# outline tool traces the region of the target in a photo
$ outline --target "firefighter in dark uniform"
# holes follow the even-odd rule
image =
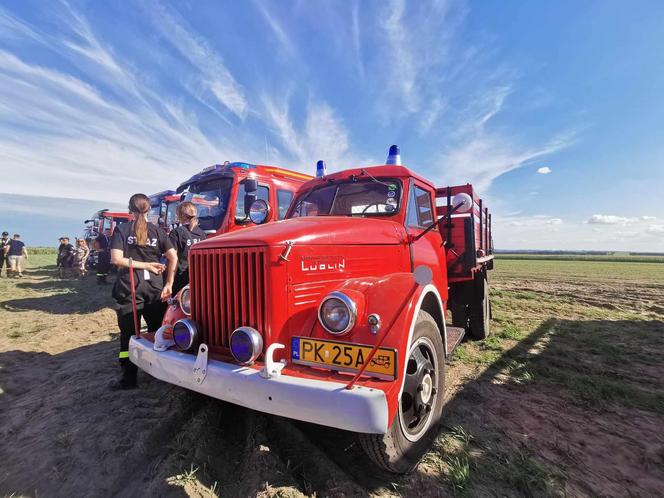
[[[135,332],[129,271],[134,272],[134,280],[139,327],[141,317],[145,319],[149,331],[156,331],[161,325],[166,305],[165,301],[171,296],[174,276],[177,263],[177,254],[164,231],[146,220],[151,205],[149,199],[145,194],[134,194],[129,201],[129,212],[134,216],[134,221],[117,225],[111,241],[111,261],[119,270],[112,294],[117,304],[116,310],[121,342],[119,357],[122,370],[122,377],[110,386],[117,389],[131,389],[137,386],[137,368],[129,359],[128,348],[130,338]],[[166,257],[167,265],[159,263],[162,255]]]
[[[188,256],[190,247],[195,244],[206,238],[205,232],[198,226],[197,209],[193,203],[187,201],[178,205],[177,210],[177,215],[180,225],[170,232],[169,237],[177,252],[178,258],[178,264],[173,289],[174,295],[189,283],[189,275]]]

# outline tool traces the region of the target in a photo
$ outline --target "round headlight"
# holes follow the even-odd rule
[[[249,213],[249,217],[252,222],[257,225],[262,224],[269,220],[270,210],[270,206],[265,200],[259,199],[254,201],[250,207]]]
[[[192,348],[197,341],[198,335],[198,328],[195,321],[188,319],[180,319],[173,326],[173,339],[177,348],[183,351],[186,351]]]
[[[355,323],[357,315],[357,308],[355,302],[342,292],[335,291],[331,293],[323,299],[319,308],[319,320],[324,329],[334,335],[341,335],[346,333],[351,330]]]
[[[241,327],[233,331],[230,338],[230,349],[233,356],[238,363],[245,365],[253,363],[261,353],[263,348],[263,339],[260,333],[255,329],[251,327]]]
[[[180,301],[180,306],[182,310],[186,315],[191,316],[191,294],[189,286],[183,288],[180,294],[179,303]]]

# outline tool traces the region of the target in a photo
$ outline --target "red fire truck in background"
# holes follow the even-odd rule
[[[275,213],[266,213],[270,219],[279,220],[284,218],[287,210],[298,188],[312,176],[273,166],[251,164],[240,162],[226,162],[222,165],[215,165],[208,167],[181,184],[176,191],[182,196],[182,200],[193,202],[198,208],[199,225],[207,234],[221,234],[252,225],[248,210],[256,200],[265,201],[265,206],[270,210],[274,207]]]
[[[88,243],[99,235],[102,234],[112,235],[114,230],[117,225],[128,221],[131,219],[131,215],[125,212],[112,212],[107,209],[103,209],[93,214],[91,218],[85,221],[85,238]]]
[[[490,215],[471,185],[437,188],[432,182],[401,166],[397,147],[392,146],[386,165],[351,169],[311,179],[300,188],[283,221],[256,226],[203,241],[190,250],[190,286],[183,289],[170,307],[163,327],[131,339],[130,360],[154,377],[216,398],[272,414],[357,432],[362,448],[373,461],[390,472],[410,472],[430,446],[439,429],[444,397],[445,363],[464,334],[476,340],[489,334],[490,316],[488,273],[494,263]],[[248,211],[251,220],[258,225],[270,220],[273,197],[255,201]],[[450,309],[454,326],[447,325],[446,311]],[[237,206],[229,219],[236,220]]]

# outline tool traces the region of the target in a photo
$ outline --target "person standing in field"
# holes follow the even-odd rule
[[[177,264],[177,254],[165,232],[147,220],[150,207],[149,198],[143,194],[134,194],[129,201],[129,211],[135,220],[117,226],[111,240],[111,262],[119,268],[118,276],[113,288],[112,295],[116,302],[116,310],[118,325],[120,332],[120,347],[119,358],[122,369],[122,377],[110,386],[115,389],[129,389],[137,387],[137,367],[130,361],[128,348],[131,336],[136,333],[134,320],[130,271],[133,272],[137,315],[140,327],[141,317],[145,319],[149,331],[155,331],[160,327],[168,298],[171,297],[175,272]],[[162,255],[166,257],[167,265],[159,263]],[[166,276],[161,275],[166,270]]]
[[[107,245],[107,238],[100,236],[94,240],[94,246],[96,253],[96,258],[97,258],[95,266],[97,281],[97,285],[103,285],[109,283],[106,281],[110,268],[110,256]]]
[[[2,271],[3,267],[6,267],[6,275],[9,276],[9,264],[5,255],[4,250],[5,246],[6,246],[10,243],[9,237],[9,233],[6,231],[4,231],[0,240],[0,278],[2,275]]]
[[[28,259],[28,254],[24,244],[20,239],[20,234],[14,234],[13,238],[4,248],[4,256],[6,256],[9,263],[9,270],[20,278],[23,278],[23,258]]]
[[[72,270],[73,266],[73,261],[75,249],[69,242],[69,238],[64,236],[59,239],[60,244],[58,248],[57,259],[57,266],[59,270],[59,274],[60,278],[64,278],[66,274],[67,270]]]
[[[187,201],[178,205],[177,210],[177,218],[180,225],[170,232],[169,237],[178,254],[178,267],[174,281],[173,294],[177,294],[181,289],[189,283],[189,273],[188,258],[189,250],[191,246],[206,238],[205,232],[198,226],[197,209],[193,203]]]
[[[74,266],[77,273],[78,278],[83,278],[86,274],[86,261],[89,256],[90,252],[86,242],[84,239],[76,239],[76,247],[74,255]]]

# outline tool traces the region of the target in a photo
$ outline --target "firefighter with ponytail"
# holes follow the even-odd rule
[[[113,383],[111,387],[119,389],[131,389],[137,386],[137,368],[129,359],[128,348],[130,338],[140,326],[141,316],[145,319],[149,331],[155,331],[160,327],[168,298],[172,295],[174,277],[177,264],[177,254],[165,232],[147,220],[150,207],[150,200],[145,194],[134,194],[129,201],[129,211],[134,221],[118,225],[114,231],[110,246],[111,250],[111,261],[119,270],[112,294],[117,304],[116,310],[121,342],[119,357],[123,375],[118,382]],[[166,257],[167,265],[160,263],[162,255]]]
[[[205,232],[198,226],[197,209],[193,203],[187,201],[178,205],[177,210],[177,215],[180,225],[170,233],[169,237],[177,252],[178,258],[178,264],[173,289],[174,295],[189,283],[189,275],[188,256],[190,247],[196,243],[206,238]]]

